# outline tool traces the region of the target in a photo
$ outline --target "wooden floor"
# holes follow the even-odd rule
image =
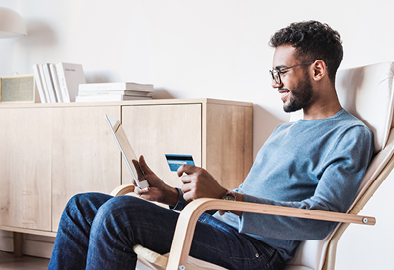
[[[15,258],[13,254],[11,253],[4,252],[0,252],[0,270],[18,270],[22,269],[37,270],[46,270],[48,266],[49,262],[49,259],[40,258],[27,256],[24,256],[20,258]]]

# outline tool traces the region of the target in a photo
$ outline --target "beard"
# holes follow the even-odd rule
[[[310,80],[307,76],[303,81],[298,83],[296,87],[292,90],[291,89],[291,94],[289,97],[289,101],[287,105],[286,102],[283,106],[284,111],[290,113],[288,112],[293,112],[297,111],[306,107],[310,104],[311,98],[312,100],[313,90],[312,85]]]

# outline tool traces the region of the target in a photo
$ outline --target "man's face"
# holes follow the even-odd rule
[[[310,105],[313,94],[313,87],[308,72],[304,65],[300,65],[289,69],[285,69],[302,63],[294,57],[295,49],[294,47],[286,45],[287,46],[280,46],[276,48],[273,60],[273,68],[280,71],[281,83],[279,84],[272,80],[272,87],[277,88],[281,96],[283,103],[283,108],[285,112],[293,112],[307,107]]]
[[[310,103],[313,93],[312,85],[309,77],[304,73],[305,74],[304,78],[300,81],[298,83],[296,86],[291,88],[290,91],[290,95],[288,96],[288,100],[282,102],[284,102],[283,108],[285,112],[293,112],[304,108],[308,106]]]

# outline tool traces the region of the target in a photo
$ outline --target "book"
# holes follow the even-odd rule
[[[38,68],[44,92],[46,101],[47,103],[51,103],[51,101],[48,90],[45,77],[44,71],[43,64],[38,64]]]
[[[120,82],[116,83],[94,83],[80,84],[79,89],[79,91],[99,91],[128,90],[141,91],[145,91],[152,92],[154,89],[152,84],[141,84],[129,82]]]
[[[78,95],[82,96],[89,95],[119,95],[138,96],[152,96],[152,92],[148,91],[143,91],[125,90],[112,90],[110,91],[104,90],[100,91],[80,91],[79,90]]]
[[[79,84],[86,84],[86,81],[82,66],[81,64],[77,64],[60,62],[56,64],[56,69],[58,77],[59,84],[63,95],[63,102],[73,102],[78,93],[78,88]]]
[[[77,95],[75,101],[78,102],[90,102],[109,101],[115,101],[134,100],[148,100],[153,98],[148,96],[144,97],[138,96],[118,95],[83,95],[85,96]]]
[[[57,100],[57,102],[63,102],[63,98],[62,93],[60,89],[60,87],[57,74],[55,65],[51,63],[48,63],[52,80],[54,91],[55,89],[55,93]]]
[[[45,80],[45,82],[47,86],[47,90],[49,95],[49,99],[51,103],[55,103],[57,102],[57,98],[56,97],[54,88],[52,80],[52,77],[49,68],[49,64],[42,64],[43,68]]]
[[[47,103],[43,87],[42,82],[42,80],[39,71],[38,66],[39,65],[35,64],[33,66],[33,72],[35,81],[39,95],[42,104],[43,103]]]

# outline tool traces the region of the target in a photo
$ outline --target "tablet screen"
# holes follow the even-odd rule
[[[121,152],[130,171],[136,183],[140,188],[144,188],[150,185],[146,181],[143,173],[139,165],[137,156],[135,154],[128,140],[120,122],[117,117],[113,116],[106,115],[106,118],[109,125],[117,143]]]

